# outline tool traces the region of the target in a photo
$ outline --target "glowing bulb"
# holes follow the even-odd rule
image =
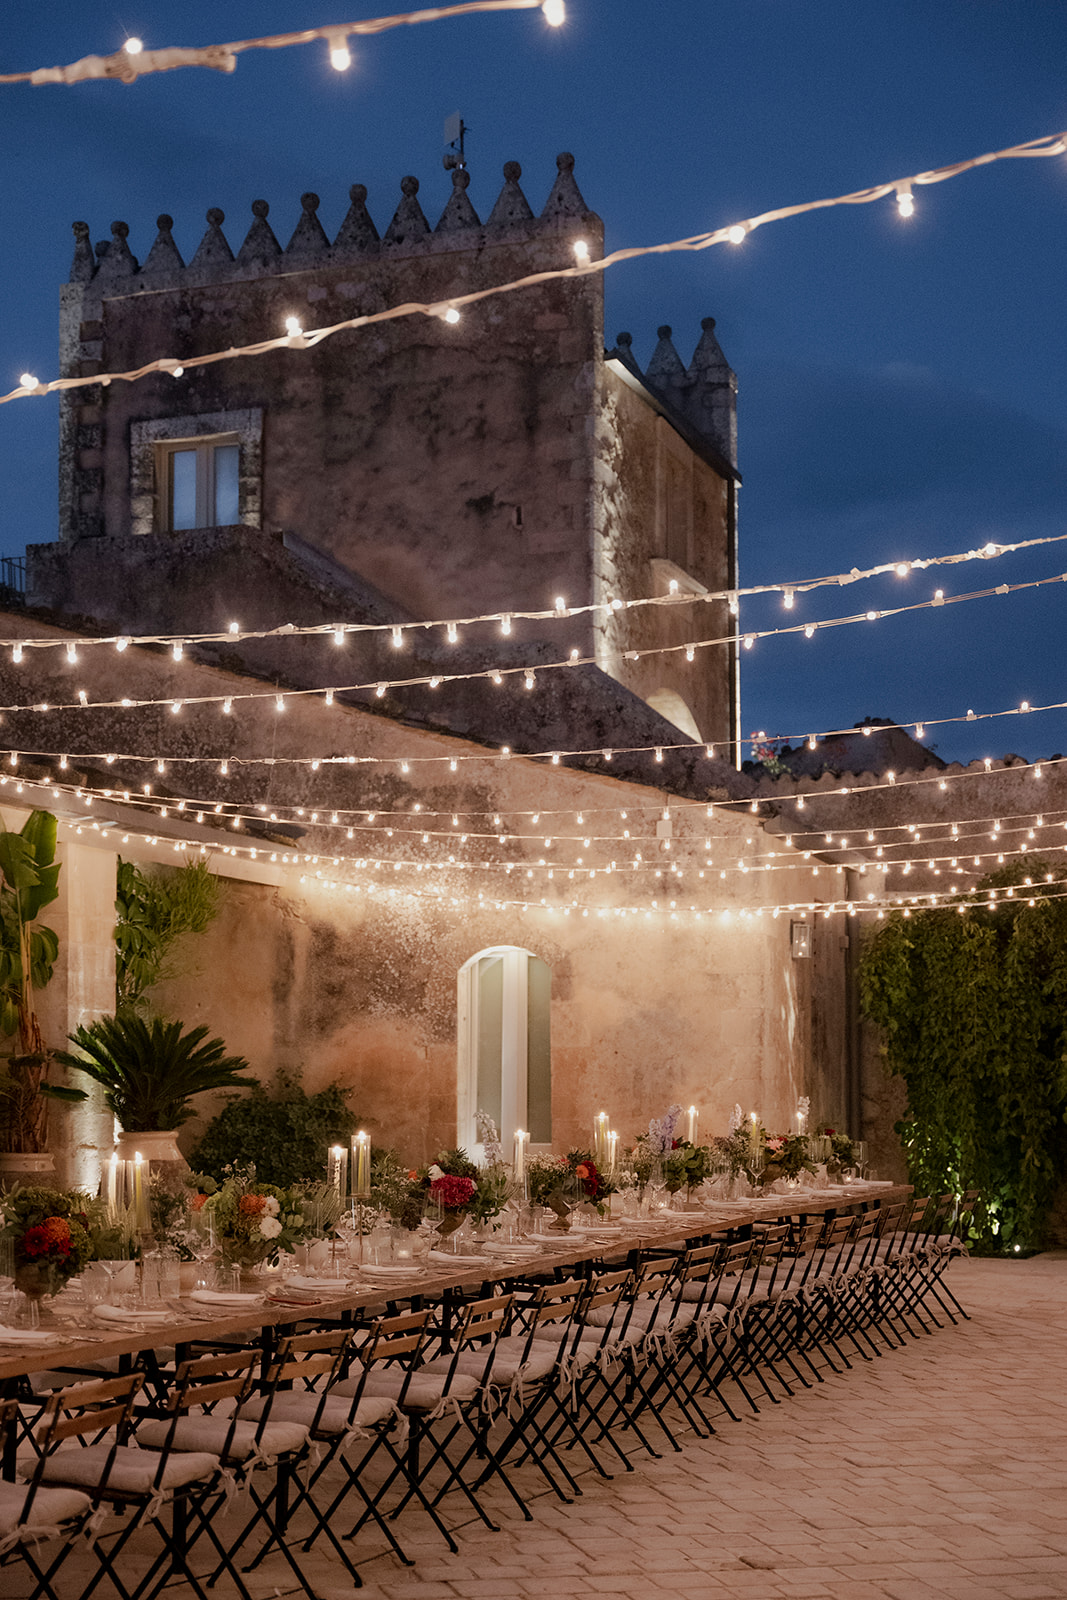
[[[329,41],[329,56],[331,66],[338,72],[346,71],[350,67],[352,58],[347,41],[347,35],[341,33],[330,36]]]
[[[282,695],[277,696],[275,701],[276,711],[280,713],[286,711],[286,702]]]
[[[19,382],[21,387],[31,389],[38,387],[39,381],[36,376],[27,372],[23,372],[20,376]]]
[[[512,628],[512,621],[510,615],[505,614],[501,620],[501,632],[505,635],[510,635]]]
[[[447,309],[444,314],[443,320],[450,325],[458,324],[461,319],[459,310],[453,306]]]
[[[747,228],[740,223],[729,228],[727,235],[729,242],[736,245],[743,243],[747,235]]]
[[[902,183],[897,186],[896,193],[896,198],[899,215],[904,218],[911,217],[914,213],[914,201],[912,196],[910,184]]]
[[[566,599],[560,595],[555,598],[555,607],[556,611],[562,613],[566,611]]]
[[[22,661],[23,657],[22,645],[14,645],[12,652],[12,658],[13,662],[18,663]]]
[[[588,243],[583,239],[579,239],[574,242],[573,251],[576,258],[579,262],[584,262],[589,260],[590,254]]]
[[[180,661],[183,657],[183,644],[180,642],[175,642],[172,646],[172,656],[175,661]]]
[[[907,576],[911,569],[909,563],[898,563],[895,570],[897,576],[903,578]]]
[[[925,731],[923,724],[916,724],[915,730],[916,738],[921,740],[924,736]]]
[[[302,336],[303,332],[302,326],[298,318],[294,316],[290,316],[285,319],[285,327],[287,335],[291,338],[298,338]]]
[[[745,649],[751,649],[755,641],[755,636],[751,634],[744,635],[743,644]]]
[[[789,610],[793,609],[795,600],[794,591],[790,589],[785,589],[783,596],[783,600],[784,608]]]
[[[117,653],[122,653],[127,649],[129,642],[128,638],[121,637],[115,640],[115,648]]]
[[[143,41],[138,37],[134,36],[127,39],[123,47],[127,54],[132,56],[140,54],[144,50]]]
[[[73,664],[77,662],[78,658],[76,646],[73,642],[67,644],[66,649],[66,654],[68,663]]]
[[[174,366],[170,370],[172,378],[179,379],[184,375],[184,367],[179,364]]]
[[[550,26],[557,27],[562,26],[566,19],[565,0],[543,0],[542,9],[546,21]]]
[[[804,630],[805,637],[809,639],[813,637],[815,630],[814,624],[807,624]]]

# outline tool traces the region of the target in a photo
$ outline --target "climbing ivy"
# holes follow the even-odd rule
[[[990,905],[973,900],[962,915],[957,907],[893,914],[866,943],[860,962],[861,1005],[880,1031],[887,1070],[903,1077],[909,1098],[904,1118],[897,1126],[917,1193],[934,1194],[978,1189],[983,1197],[972,1230],[979,1248],[1002,1250],[1037,1246],[1067,1150],[1067,904],[1063,875],[1039,860],[1003,868],[978,887],[1014,891]]]

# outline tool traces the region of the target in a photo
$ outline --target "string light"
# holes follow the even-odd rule
[[[235,71],[238,55],[250,50],[285,48],[324,40],[331,48],[331,64],[340,71],[349,65],[333,58],[340,47],[334,41],[341,41],[347,54],[347,34],[371,35],[404,25],[414,25],[463,15],[541,8],[547,23],[558,28],[565,20],[564,0],[463,0],[463,3],[366,20],[201,47],[168,47],[146,52],[141,38],[127,38],[120,52],[105,58],[95,54],[61,67],[42,68],[29,72],[0,75],[0,83],[71,84],[94,79],[109,78],[132,84],[138,77],[184,67],[204,67],[227,72]]]
[[[397,623],[316,623],[301,625],[286,623],[275,628],[242,630],[236,621],[231,621],[224,633],[213,630],[184,632],[180,642],[191,644],[269,639],[274,641],[330,634],[339,646],[348,633],[378,634],[388,631],[397,645],[403,642],[404,627],[427,629],[442,626],[457,630],[462,626],[499,625],[516,620],[541,621],[612,611],[697,605],[729,601],[731,614],[736,614],[738,597],[811,592],[824,587],[841,587],[896,572],[899,565],[888,561],[863,570],[857,568],[798,581],[766,583],[737,590],[707,591],[698,595],[675,590],[668,594],[590,602],[570,609],[564,597],[556,596],[553,609],[513,610],[460,617],[445,622]],[[985,546],[951,554],[918,558],[909,566],[917,570],[933,566],[962,564],[1067,541],[1067,534]],[[79,641],[85,646],[112,646],[121,652],[132,644],[170,645],[176,640],[173,634],[147,634],[87,637]],[[61,649],[65,641],[55,636],[0,638],[0,646],[16,643],[29,650]]]
[[[346,33],[342,31],[330,35],[328,39],[330,65],[338,72],[344,72],[351,66],[352,60]]]
[[[914,201],[910,182],[900,182],[895,186],[896,200],[899,215],[903,218],[910,218],[914,213]]]
[[[300,337],[300,348],[310,348],[338,333],[412,315],[438,317],[481,300],[553,281],[582,276],[629,260],[679,251],[697,251],[725,243],[739,244],[754,228],[834,206],[870,203],[898,190],[905,184],[934,184],[999,160],[1062,155],[1067,149],[1064,134],[1056,133],[945,166],[844,194],[770,210],[724,228],[650,246],[622,248],[596,261],[565,268],[546,270],[451,298],[449,302],[409,302],[350,318]],[[176,364],[173,356],[163,356],[137,369],[54,379],[36,389],[50,392],[122,381],[134,382],[154,372],[170,372]],[[254,355],[261,355],[291,345],[293,336],[288,336],[184,358],[186,369]],[[29,74],[0,75],[0,82],[41,82],[76,81],[66,75],[85,64],[77,63],[74,68],[57,68]],[[470,0],[469,4],[449,9],[456,13],[471,9],[530,8],[538,0]],[[95,58],[101,70],[86,72],[82,76],[123,76],[123,72],[108,72],[108,61]],[[290,37],[300,43],[338,31],[330,28]],[[22,387],[0,398],[1,405],[27,396]],[[144,61],[171,54],[176,57],[184,52],[147,52]],[[350,32],[367,31],[372,25],[345,24]],[[423,16],[447,15],[446,7]],[[124,69],[130,71],[130,58],[122,54]],[[174,59],[168,65],[184,65],[192,62]],[[201,57],[205,52],[187,52],[183,54]],[[217,47],[221,52],[238,47]]]

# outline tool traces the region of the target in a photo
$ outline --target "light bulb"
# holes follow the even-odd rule
[[[37,377],[31,373],[25,372],[20,375],[19,383],[21,387],[32,389],[38,387],[39,381]]]
[[[184,368],[182,365],[178,364],[169,369],[172,377],[179,380],[184,374]]]
[[[736,245],[743,243],[747,235],[747,228],[740,223],[729,228],[727,235],[729,242]]]
[[[66,654],[68,662],[72,664],[76,663],[78,659],[76,646],[73,642],[66,645]]]
[[[295,316],[290,316],[285,319],[285,327],[287,335],[292,338],[297,338],[302,336],[303,330],[299,319]]]
[[[566,15],[565,6],[565,0],[543,0],[542,9],[546,21],[550,26],[559,27],[565,22]]]
[[[331,66],[338,72],[346,71],[351,65],[351,55],[347,41],[347,34],[339,33],[329,36],[329,56]]]
[[[573,248],[573,252],[576,258],[580,262],[585,262],[589,260],[590,254],[588,243],[583,239],[579,239],[574,242]]]
[[[910,218],[914,213],[914,202],[911,190],[910,184],[902,183],[896,187],[896,198],[899,215],[904,218]]]
[[[444,314],[443,320],[447,323],[453,325],[459,323],[460,319],[460,313],[458,309],[453,306],[448,308]]]
[[[795,600],[794,591],[790,589],[785,589],[783,596],[783,604],[785,609],[793,609]]]
[[[172,656],[175,661],[180,661],[183,657],[183,643],[175,641],[172,646]]]
[[[123,47],[125,52],[131,56],[140,54],[143,50],[143,41],[138,37],[134,36],[127,39]]]

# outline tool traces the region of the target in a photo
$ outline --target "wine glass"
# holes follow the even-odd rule
[[[662,1198],[667,1186],[666,1175],[662,1161],[657,1159],[653,1161],[649,1175],[647,1186],[650,1194],[650,1213],[661,1211],[663,1206]]]
[[[201,1209],[190,1213],[186,1244],[197,1266],[195,1289],[204,1289],[213,1286],[207,1264],[216,1251],[217,1245],[213,1213],[203,1206]]]

